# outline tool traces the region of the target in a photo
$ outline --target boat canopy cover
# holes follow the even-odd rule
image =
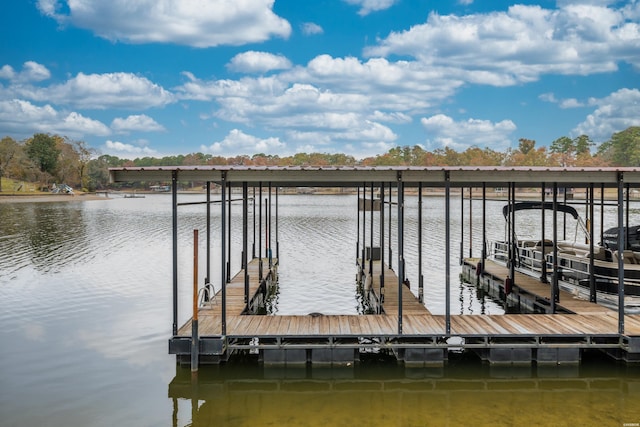
[[[503,207],[503,214],[506,219],[512,210],[518,211],[523,210],[541,210],[543,209],[553,211],[553,202],[519,202],[514,204],[508,204]],[[557,211],[567,213],[574,217],[574,219],[578,219],[579,217],[577,210],[573,207],[569,205],[557,203]]]

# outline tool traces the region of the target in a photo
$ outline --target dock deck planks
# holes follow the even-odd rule
[[[403,288],[403,301],[402,334],[398,330],[398,306],[397,277],[391,269],[386,268],[385,314],[372,315],[321,315],[317,316],[277,315],[244,315],[244,272],[240,272],[227,285],[226,291],[227,303],[227,338],[330,338],[385,337],[394,338],[446,337],[445,315],[433,315],[415,297],[408,288]],[[529,337],[556,337],[619,336],[617,312],[576,298],[570,293],[561,291],[560,305],[577,314],[551,314],[451,315],[450,336],[491,338],[496,337],[524,338]],[[219,291],[215,301],[199,309],[199,336],[216,336],[221,334],[221,295]],[[549,292],[549,286],[523,275],[516,278],[515,285],[523,288],[523,292]],[[626,315],[625,320],[625,336],[640,336],[640,315]],[[249,262],[250,296],[258,290],[258,259]],[[487,264],[488,273],[500,278],[506,272],[500,266]],[[179,329],[178,337],[191,337],[191,319]],[[374,287],[378,283],[374,269]]]

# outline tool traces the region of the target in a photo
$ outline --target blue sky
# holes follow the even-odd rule
[[[576,0],[521,2],[478,0],[274,0],[13,0],[0,2],[0,135],[21,140],[41,131],[85,141],[100,153],[129,158],[201,152],[224,156],[267,154],[286,156],[300,152],[345,153],[361,158],[384,153],[394,146],[419,145],[428,150],[450,147],[461,152],[472,145],[501,151],[517,147],[519,138],[535,139],[538,146],[546,146],[559,137],[585,134],[598,144],[609,139],[612,133],[640,124],[640,1]]]

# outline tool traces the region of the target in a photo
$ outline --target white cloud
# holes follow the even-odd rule
[[[123,154],[127,155],[132,154],[153,155],[157,153],[157,151],[145,146],[124,143],[117,141],[107,140],[104,145],[103,149],[109,153],[118,154]]]
[[[306,22],[301,25],[301,30],[304,35],[312,35],[321,34],[324,32],[323,28],[319,25],[315,23],[311,22]]]
[[[569,98],[562,100],[559,105],[559,107],[564,109],[575,108],[583,107],[584,105],[583,103],[574,98]]]
[[[117,117],[111,123],[111,128],[117,132],[122,133],[127,133],[132,131],[151,132],[160,132],[165,130],[164,126],[163,126],[145,114],[134,115],[123,118]]]
[[[575,98],[557,99],[554,93],[545,93],[537,97],[541,100],[546,102],[558,104],[560,108],[564,109],[584,107],[586,105],[582,102],[581,102]]]
[[[360,6],[360,10],[358,12],[359,15],[363,16],[367,15],[372,12],[383,10],[387,9],[394,5],[399,0],[343,0],[352,5]]]
[[[33,61],[28,61],[23,64],[23,71],[17,72],[9,65],[4,65],[0,70],[0,78],[9,80],[16,83],[33,82],[39,82],[50,78],[50,71],[44,66]]]
[[[262,73],[273,70],[281,70],[291,68],[292,64],[287,58],[282,55],[277,55],[266,52],[249,51],[238,54],[232,58],[230,62],[227,66],[230,70],[235,71],[251,73]]]
[[[55,19],[60,23],[90,30],[99,36],[109,40],[133,43],[171,43],[203,48],[224,45],[237,45],[262,42],[274,37],[288,38],[292,29],[288,21],[273,13],[274,0],[247,0],[239,1],[217,0],[109,0],[38,0],[38,9],[45,15]]]
[[[572,134],[577,135],[589,135],[593,141],[605,141],[609,139],[613,133],[619,132],[631,126],[640,126],[640,90],[624,88],[612,93],[608,96],[601,99],[589,99],[589,105],[597,106],[596,110],[591,114],[589,114],[585,120],[573,129]]]
[[[370,120],[392,123],[408,123],[412,122],[412,118],[408,115],[400,112],[395,112],[387,113],[376,110],[369,117]]]
[[[144,114],[142,115],[131,115],[125,118],[115,118],[111,124],[111,128],[118,133],[127,133],[133,131],[153,132],[162,131],[166,129],[150,117]]]
[[[18,97],[41,102],[50,102],[55,104],[70,105],[81,108],[98,109],[120,108],[125,109],[141,109],[164,106],[174,101],[173,94],[144,77],[129,73],[88,74],[81,73],[61,84],[52,85],[47,87],[38,87],[26,85],[9,86],[8,91]]]
[[[266,154],[280,152],[286,147],[285,143],[274,137],[263,139],[247,134],[238,129],[234,129],[221,141],[215,142],[209,146],[201,146],[202,151],[218,154],[241,153],[246,154],[264,153]]]
[[[59,112],[50,105],[46,105],[41,107],[24,100],[15,99],[11,100],[0,101],[0,133],[7,134],[26,135],[40,132],[45,133],[59,134],[71,137],[82,137],[86,135],[105,136],[110,134],[110,129],[99,121],[88,118],[77,112]]]
[[[426,22],[401,32],[393,32],[373,46],[364,51],[367,56],[407,55],[415,58],[425,67],[443,67],[451,69],[451,74],[468,82],[501,86],[537,80],[543,74],[587,75],[617,70],[617,62],[624,61],[640,66],[640,50],[636,41],[640,38],[640,26],[635,22],[629,22],[622,11],[599,5],[571,4],[559,9],[551,10],[536,6],[516,5],[509,7],[508,12],[496,12],[463,16],[430,14]]]
[[[433,148],[449,147],[459,151],[463,151],[471,146],[490,147],[496,150],[506,149],[510,144],[509,135],[516,130],[516,125],[510,120],[505,120],[495,123],[487,120],[469,119],[466,121],[456,121],[450,117],[442,114],[438,114],[430,117],[421,119],[422,124],[429,134],[428,141],[433,145],[437,145]]]

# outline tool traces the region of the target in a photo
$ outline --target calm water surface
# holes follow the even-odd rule
[[[578,367],[505,369],[487,367],[475,361],[454,358],[445,369],[417,370],[373,362],[349,369],[268,369],[236,361],[220,368],[202,368],[198,385],[191,383],[188,369],[176,369],[174,357],[167,354],[167,340],[171,332],[171,219],[170,196],[155,195],[144,198],[67,203],[0,203],[0,426],[54,426],[329,425],[613,425],[640,422],[640,374],[637,369],[595,358]],[[355,287],[356,196],[279,196],[280,289],[273,306],[274,314],[357,313],[359,308]],[[425,197],[424,214],[425,229],[424,256],[426,306],[434,313],[444,313],[444,200]],[[502,314],[501,305],[458,281],[460,242],[460,202],[452,199],[451,313]],[[189,318],[193,228],[205,229],[202,206],[180,207],[179,238],[180,280],[179,323]],[[412,290],[417,294],[417,198],[407,197],[406,255]],[[473,236],[465,232],[463,251],[467,257],[471,239],[474,255],[478,255],[481,235],[480,204],[474,202]],[[233,205],[232,270],[239,269],[241,217],[240,205]],[[489,202],[489,239],[503,237],[502,202]],[[218,208],[213,208],[212,278],[215,283],[220,282]],[[180,196],[180,201],[201,200],[203,196]],[[204,279],[207,265],[202,258],[199,275]],[[537,219],[523,222],[535,232]],[[200,253],[204,256],[205,244],[201,237]]]

